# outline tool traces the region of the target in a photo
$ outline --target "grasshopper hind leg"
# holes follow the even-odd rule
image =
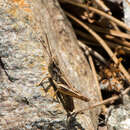
[[[49,80],[53,87],[57,95],[57,96],[62,104],[67,113],[72,112],[74,109],[74,105],[73,98],[70,96],[60,93],[53,82],[53,81],[50,77]]]
[[[72,112],[74,109],[74,105],[73,98],[67,95],[61,94],[60,92],[61,96],[62,97],[59,97],[61,101],[63,106],[67,113]],[[61,98],[62,98],[62,99],[61,100]]]

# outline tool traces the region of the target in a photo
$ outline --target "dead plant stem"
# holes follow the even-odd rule
[[[96,38],[96,39],[106,51],[115,63],[117,66],[119,63],[119,66],[118,66],[121,71],[124,75],[128,82],[130,82],[130,76],[128,72],[126,70],[121,63],[120,64],[118,58],[114,55],[112,51],[101,37],[90,28],[78,19],[67,12],[65,12],[68,17],[69,17],[79,24],[89,32],[92,36]]]
[[[128,31],[130,31],[130,27],[129,27],[124,23],[121,21],[106,13],[105,13],[102,11],[98,9],[88,6],[84,4],[77,3],[70,0],[60,0],[60,2],[63,2],[61,3],[66,2],[68,3],[82,8],[87,9],[96,13],[114,22],[121,27],[122,27]]]
[[[84,109],[76,112],[78,114],[84,112],[84,111],[92,109],[99,106],[107,104],[120,98],[121,96],[121,95],[117,95],[115,96],[114,96],[103,101],[99,103],[95,104],[94,105]],[[130,87],[127,88],[122,92],[122,96],[126,94],[130,91]]]

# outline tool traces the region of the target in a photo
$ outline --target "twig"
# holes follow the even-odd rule
[[[95,0],[96,3],[106,12],[110,12],[110,9],[100,0]]]
[[[115,63],[117,66],[119,64],[119,68],[126,78],[129,83],[130,83],[130,76],[128,72],[126,70],[121,63],[119,63],[118,58],[114,55],[112,51],[101,37],[90,28],[82,22],[75,17],[70,14],[67,12],[65,12],[67,15],[68,16],[79,24],[89,32],[92,36],[96,38],[96,39],[102,46],[106,51]]]
[[[119,20],[110,15],[107,14],[102,11],[99,10],[89,6],[89,8],[87,5],[74,2],[70,0],[60,0],[60,2],[63,2],[61,3],[66,2],[68,3],[82,8],[87,9],[96,13],[102,16],[103,16],[108,19],[114,22],[120,26],[121,27],[122,27],[128,31],[130,31],[130,27],[129,27],[125,24]]]
[[[130,42],[124,41],[121,40],[114,37],[110,35],[104,35],[106,36],[102,36],[102,37],[107,44],[111,47],[114,48],[114,47],[118,47],[119,45],[120,48],[124,48],[124,46],[129,48],[124,49],[129,52],[126,53],[130,54]],[[90,35],[89,34],[76,29],[75,31],[77,35],[79,35],[84,38],[95,42],[97,40],[95,39]],[[106,39],[107,37],[108,39],[109,40]],[[112,41],[107,41],[110,40]],[[115,42],[112,42],[113,41]]]
[[[90,64],[90,65],[92,69],[93,74],[95,81],[97,89],[97,92],[99,96],[99,99],[102,103],[103,100],[100,88],[99,82],[98,82],[96,70],[94,65],[93,60],[90,54],[88,57]],[[105,105],[103,103],[102,108],[102,110],[105,114],[106,110]]]
[[[84,112],[84,111],[92,109],[96,107],[110,103],[112,101],[114,101],[118,99],[122,96],[126,94],[130,91],[130,86],[124,90],[121,94],[122,95],[117,95],[107,99],[101,102],[89,107],[82,110],[80,110],[74,113],[78,114]]]
[[[80,47],[84,49],[87,56],[89,53],[98,59],[103,63],[107,65],[107,61],[105,60],[103,56],[102,56],[97,52],[96,51],[91,49],[91,48],[84,44],[84,41],[83,43],[80,39],[78,42]]]
[[[112,14],[110,10],[102,1],[103,0],[95,0],[95,1],[107,14],[107,11],[109,15],[113,15]],[[111,21],[110,22],[114,28],[114,29],[119,31],[119,29],[115,23]]]
[[[109,47],[113,49],[118,48],[123,49],[121,50],[125,51],[126,54],[130,55],[130,48],[126,47],[123,47],[119,45],[113,44],[110,42],[106,42],[109,46]],[[90,41],[80,40],[85,44],[91,46],[93,46],[98,47],[96,46],[100,47],[101,45],[97,43],[99,42],[94,42]],[[103,61],[103,63],[104,63],[104,62]]]
[[[119,37],[130,39],[130,34],[124,33],[116,30],[104,28],[94,25],[93,25],[86,23],[85,24],[90,27],[97,32],[99,32],[109,34],[114,36]],[[129,44],[129,46],[130,46],[130,45]]]
[[[123,47],[119,45],[114,44],[116,43],[106,41],[107,45],[109,45],[109,47],[113,49],[118,48],[123,49],[121,50],[125,51],[126,54],[130,55],[130,48],[126,47]],[[99,42],[93,41],[95,42],[91,41],[90,41],[80,40],[87,45],[94,46],[101,46],[101,45],[97,43]],[[103,63],[104,63],[104,62],[103,61]]]
[[[89,53],[88,55],[89,47],[85,46],[82,42],[79,42],[80,46],[82,46],[83,50],[84,48],[85,53],[88,57],[89,62],[92,70],[95,81],[97,89],[97,91],[99,98],[100,102],[104,101],[103,100],[101,92],[100,87],[98,80],[96,71],[93,61],[92,57]],[[102,105],[102,109],[104,113],[106,110],[104,105]]]
[[[130,42],[119,39],[114,37],[110,35],[106,35],[103,37],[107,38],[112,41],[117,42],[115,43],[119,44],[123,46],[127,46],[126,47],[130,48]]]

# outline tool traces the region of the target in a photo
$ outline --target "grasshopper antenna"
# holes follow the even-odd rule
[[[39,39],[42,44],[42,45],[44,49],[50,58],[51,56],[52,58],[52,55],[49,42],[47,35],[46,33],[45,35],[45,40],[44,42],[43,38],[41,38]],[[46,43],[47,45],[48,46],[45,45]]]
[[[45,34],[47,46],[48,46],[48,51],[50,52],[48,52],[50,56],[51,57],[52,57],[51,48],[47,34]]]

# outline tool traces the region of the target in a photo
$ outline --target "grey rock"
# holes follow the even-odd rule
[[[129,14],[130,10],[130,0],[123,0],[123,5],[124,17],[124,21],[128,26],[129,28],[130,26],[130,12]],[[130,33],[129,31],[128,33]]]
[[[123,100],[125,101],[123,105],[119,105],[117,108],[113,108],[113,109],[110,113],[109,117],[108,118],[107,124],[108,126],[108,130],[130,130],[130,97],[127,95],[125,95]]]
[[[37,34],[32,28],[30,24],[31,21],[27,21],[26,17],[29,17],[23,9],[23,15],[20,9],[22,8],[15,8],[15,3],[5,0],[1,0],[0,3],[0,130],[23,130],[28,129],[26,130],[46,129],[50,128],[55,129],[59,128],[66,129],[66,112],[62,109],[62,105],[56,100],[55,101],[51,95],[45,94],[43,90],[41,91],[42,86],[36,87],[46,75],[47,72],[44,73],[43,70],[46,65],[43,56],[43,51],[41,43],[37,39]],[[13,8],[15,12],[14,14],[10,13]]]

